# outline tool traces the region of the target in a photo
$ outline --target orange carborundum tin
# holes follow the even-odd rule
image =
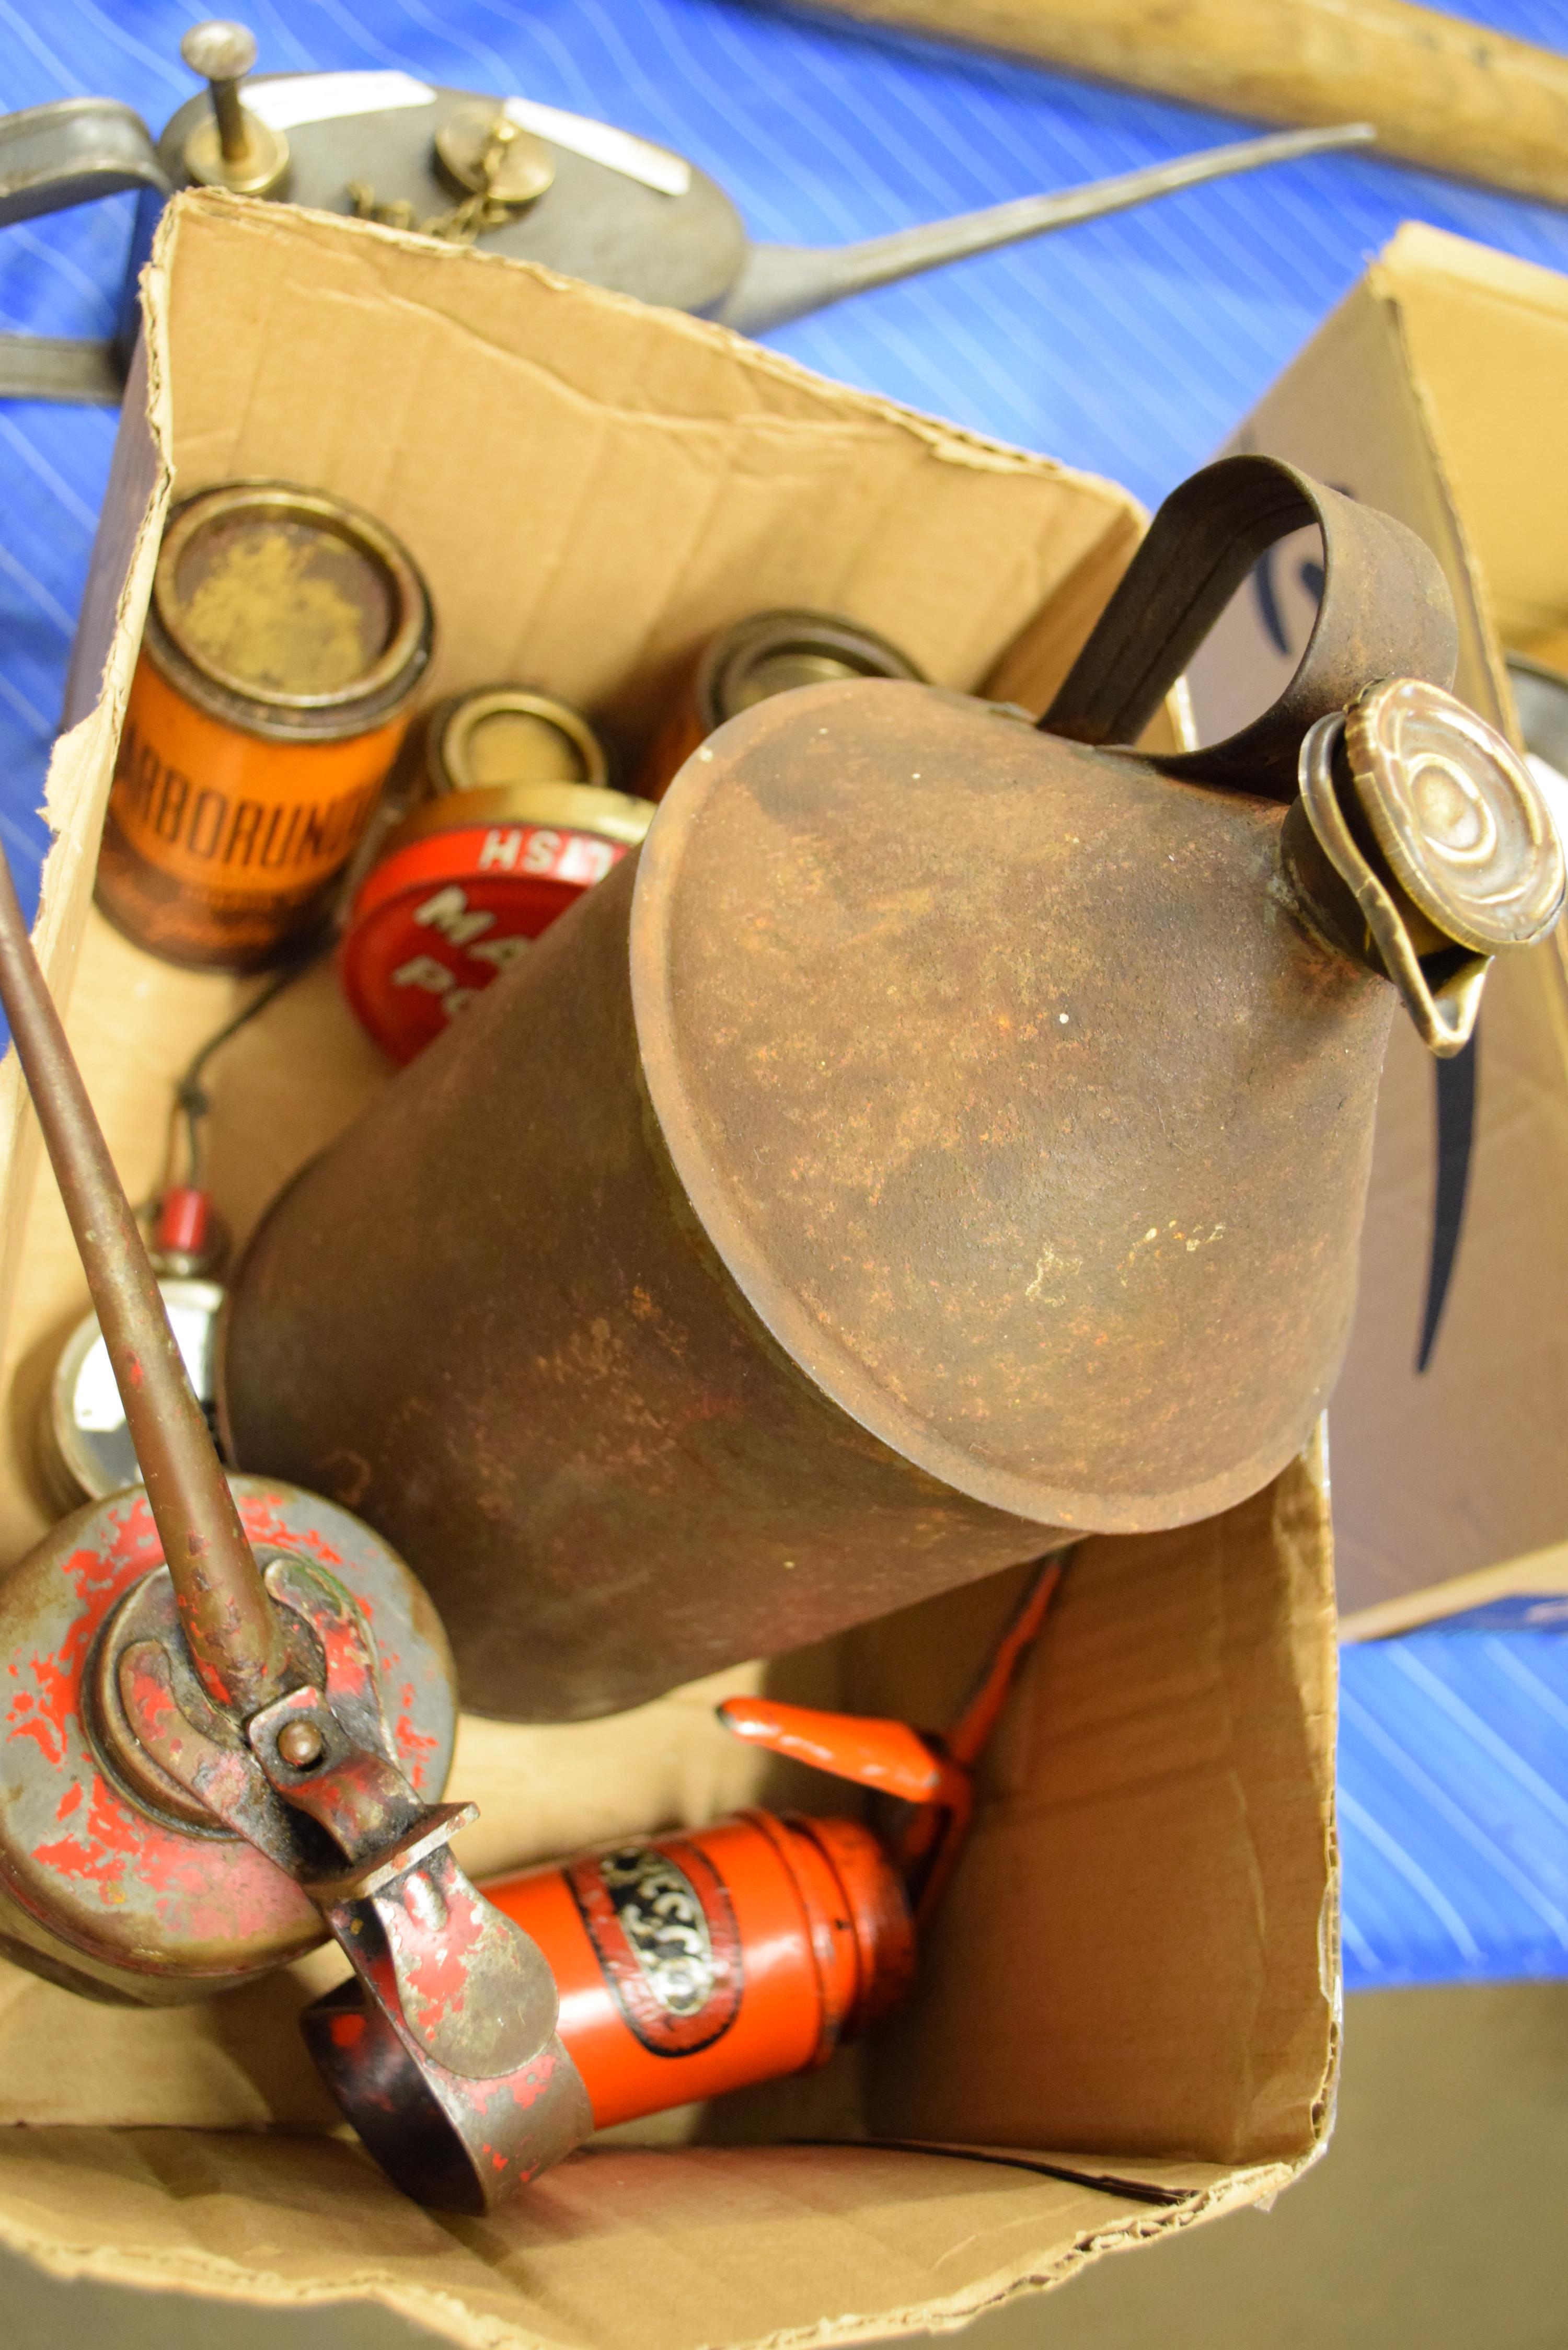
[[[176,508],[164,536],[109,808],[98,881],[99,904],[135,941],[180,964],[250,971],[281,959],[317,926],[376,805],[431,656],[431,621],[428,592],[410,556],[380,524],[331,495],[277,484],[240,483],[203,491]]]

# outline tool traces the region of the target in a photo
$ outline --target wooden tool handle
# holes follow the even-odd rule
[[[1085,76],[1271,122],[1307,126],[1365,119],[1376,125],[1380,149],[1387,155],[1521,195],[1568,206],[1568,57],[1401,0],[823,0],[837,13],[1006,50]]]

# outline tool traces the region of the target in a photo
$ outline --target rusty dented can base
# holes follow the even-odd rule
[[[509,1720],[578,1719],[620,1711],[743,1657],[794,1647],[1051,1548],[1039,1524],[987,1508],[924,1474],[850,1419],[779,1348],[738,1292],[688,1204],[640,1084],[627,942],[636,859],[628,856],[377,1099],[354,1127],[354,1150],[329,1149],[281,1196],[254,1240],[234,1282],[219,1364],[220,1419],[234,1456],[246,1466],[282,1461],[389,1533],[431,1589],[452,1642],[465,1705]]]
[[[331,1490],[395,1540],[429,1586],[452,1638],[466,1701],[485,1712],[544,1720],[615,1711],[745,1657],[787,1649],[1096,1532],[1147,1532],[1220,1511],[1263,1485],[1309,1435],[1344,1349],[1391,989],[1324,949],[1281,905],[1274,887],[1282,807],[1244,794],[1176,788],[1135,756],[1092,753],[930,688],[869,681],[776,695],[732,722],[685,770],[639,851],[551,929],[273,1208],[237,1273],[220,1370],[220,1409],[236,1459]]]
[[[410,556],[381,525],[332,496],[284,484],[242,483],[202,492],[173,512],[160,556],[140,660],[132,681],[99,867],[98,903],[135,942],[182,965],[245,971],[284,960],[317,929],[377,804],[430,659],[432,628],[428,593]]]

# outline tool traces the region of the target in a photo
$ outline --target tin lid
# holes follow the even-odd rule
[[[418,803],[387,837],[382,855],[389,858],[412,841],[443,833],[499,826],[536,825],[587,833],[628,846],[637,846],[645,836],[657,810],[652,803],[594,785],[540,781],[491,785],[449,793]]]
[[[924,682],[922,672],[897,648],[872,630],[829,614],[802,609],[780,609],[753,615],[714,638],[701,658],[696,686],[698,706],[707,731],[768,698],[801,687],[872,677]]]
[[[1439,936],[1481,954],[1535,942],[1559,919],[1568,881],[1562,847],[1544,794],[1531,769],[1502,736],[1453,696],[1419,679],[1397,679],[1368,688],[1350,708],[1345,728],[1345,751],[1360,806],[1399,887]]]
[[[395,537],[373,518],[331,495],[280,484],[244,482],[201,492],[176,509],[165,532],[152,589],[152,642],[182,689],[244,725],[269,717],[311,732],[353,732],[388,717],[411,694],[428,661],[431,634],[430,602],[417,568]]]
[[[449,811],[448,821],[420,833],[404,827],[389,852],[369,873],[357,894],[342,944],[338,968],[345,993],[362,1026],[399,1065],[413,1057],[587,890],[604,879],[630,846],[598,828],[575,827],[558,820],[453,820],[478,801],[522,795],[451,795],[418,812],[428,818]],[[586,786],[533,786],[534,795],[567,795],[573,801],[616,801],[619,796]]]
[[[582,712],[556,697],[522,687],[502,686],[472,691],[444,704],[431,716],[427,740],[427,762],[431,787],[439,793],[494,789],[510,785],[559,783],[604,786],[610,783],[610,765],[605,747]]]

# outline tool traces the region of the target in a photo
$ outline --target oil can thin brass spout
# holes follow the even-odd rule
[[[171,1578],[190,1655],[208,1693],[220,1707],[248,1714],[283,1692],[286,1659],[284,1637],[181,1357],[142,1240],[30,944],[8,863],[0,852],[0,993],[84,1267]]]

